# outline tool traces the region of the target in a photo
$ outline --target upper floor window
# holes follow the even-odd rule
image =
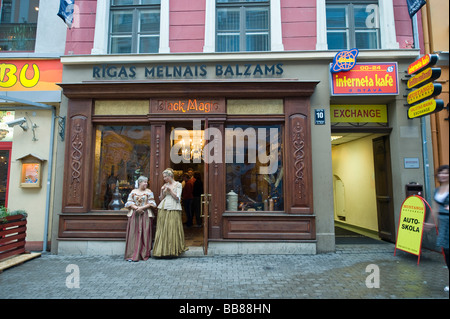
[[[338,49],[349,49],[353,48],[364,49],[378,49],[381,47],[380,42],[380,34],[379,11],[378,2],[371,0],[344,1],[338,0],[326,0],[327,41],[329,50]]]
[[[270,50],[270,7],[269,0],[216,0],[216,52],[258,51],[266,51]]]
[[[0,3],[0,52],[5,51],[34,51],[36,36],[37,22],[39,6],[39,0],[2,0]]]
[[[113,54],[118,53],[157,53],[159,49],[160,23],[160,4],[161,0],[112,0],[111,3],[109,41],[109,52]]]

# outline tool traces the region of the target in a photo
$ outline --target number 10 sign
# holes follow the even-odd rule
[[[325,125],[325,110],[323,109],[316,109],[315,112],[315,125]]]

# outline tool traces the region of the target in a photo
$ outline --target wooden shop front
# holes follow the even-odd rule
[[[121,204],[114,206],[114,200],[125,201],[139,175],[149,176],[149,187],[157,198],[163,182],[162,171],[171,166],[177,178],[190,167],[200,173],[204,186],[204,194],[201,198],[204,252],[207,253],[208,243],[247,242],[271,243],[282,242],[315,244],[316,238],[312,183],[310,98],[318,82],[283,79],[257,79],[251,81],[233,80],[93,81],[61,84],[67,103],[67,120],[62,209],[59,218],[58,240],[62,242],[79,241],[124,241],[127,219]]]

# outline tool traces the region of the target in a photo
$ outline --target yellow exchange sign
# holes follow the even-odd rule
[[[409,119],[421,117],[432,113],[438,112],[443,109],[443,100],[440,100],[430,99],[416,105],[412,106],[408,109],[408,117]]]

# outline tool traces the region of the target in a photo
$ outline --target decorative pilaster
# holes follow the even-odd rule
[[[67,124],[68,126],[66,140],[66,153],[63,198],[63,212],[88,212],[90,208],[89,205],[89,199],[91,198],[88,193],[90,186],[90,161],[92,128],[91,124],[92,100],[70,100],[68,106]]]

